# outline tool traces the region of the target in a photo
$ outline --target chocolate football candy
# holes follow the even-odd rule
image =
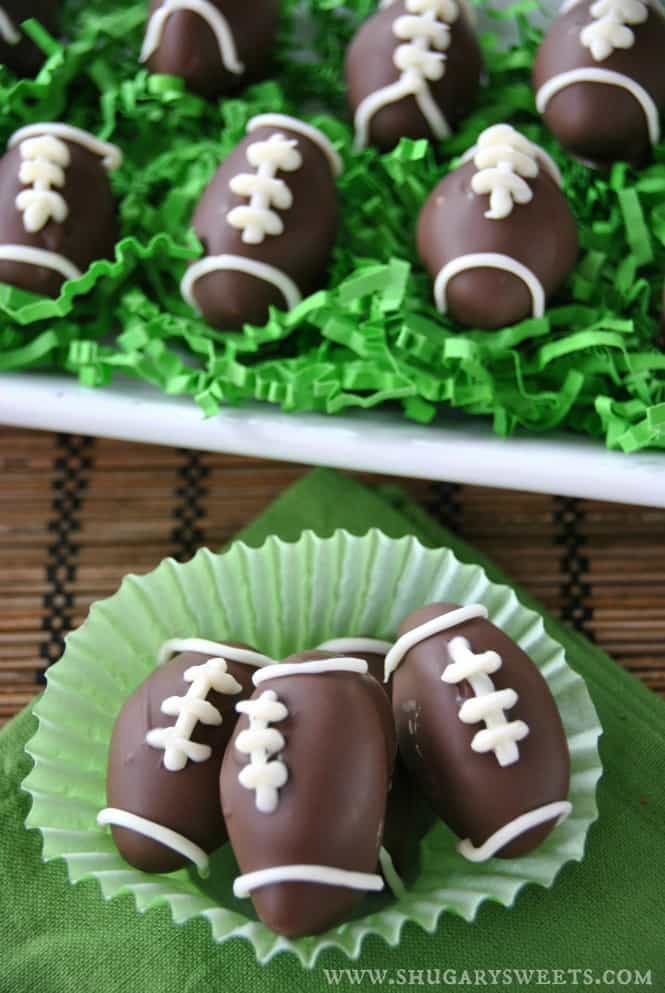
[[[234,893],[238,898],[251,897],[259,917],[275,932],[291,937],[317,933],[346,919],[365,893],[383,889],[383,881],[377,870],[388,788],[395,752],[394,730],[389,702],[362,659],[317,658],[311,661],[283,662],[254,673],[255,692],[251,699],[237,705],[241,715],[223,761],[220,782],[221,801],[229,837],[242,874],[234,882]]]
[[[388,794],[384,829],[383,848],[389,854],[396,872],[402,874],[415,860],[420,839],[425,832],[420,814],[415,784],[397,755],[394,766]],[[342,637],[330,639],[318,646],[318,653],[310,652],[310,657],[324,652],[342,656],[360,658],[367,663],[369,675],[376,679],[390,699],[392,690],[392,680],[384,681],[385,658],[392,646],[391,642],[365,637]],[[383,857],[381,868],[389,885],[395,890],[394,874],[389,880],[386,870],[390,871]],[[299,655],[291,656],[291,660],[298,659]]]
[[[606,166],[618,160],[640,163],[647,157],[650,147],[660,140],[660,115],[665,109],[665,73],[662,68],[665,49],[665,17],[657,0],[569,0],[548,30],[538,52],[533,71],[537,110],[544,115],[546,124],[568,151],[577,157],[592,164]]]
[[[252,693],[251,676],[257,667],[269,665],[274,661],[246,646],[191,638],[168,640],[160,650],[157,669],[132,693],[117,717],[112,734],[107,775],[107,806],[98,816],[99,825],[111,825],[114,840],[125,861],[148,873],[170,872],[192,862],[203,876],[207,874],[208,856],[227,839],[219,800],[218,781],[223,755],[236,723],[235,704]]]
[[[116,212],[107,172],[120,166],[123,156],[118,148],[101,141],[86,131],[61,123],[37,123],[22,128],[9,139],[8,151],[0,161],[0,281],[39,294],[56,297],[64,281],[79,278],[95,259],[112,258],[117,235]]]
[[[379,11],[363,23],[353,40],[346,56],[346,76],[349,102],[354,115],[356,147],[361,148],[373,143],[385,151],[393,147],[403,138],[445,138],[471,109],[478,93],[483,66],[481,53],[463,0],[388,0]]]
[[[575,264],[579,245],[576,226],[567,202],[560,189],[560,176],[557,167],[547,154],[508,125],[500,123],[484,131],[458,168],[446,175],[429,196],[420,215],[417,238],[419,255],[434,279],[434,297],[438,309],[465,325],[488,329],[511,325],[530,316],[542,317],[548,298],[558,290]]]
[[[572,809],[568,799],[570,763],[566,738],[557,706],[541,673],[519,646],[487,620],[487,609],[478,603],[461,607],[440,603],[414,610],[400,625],[398,639],[386,659],[386,672],[393,672],[393,704],[400,753],[436,813],[462,839],[457,850],[470,861],[522,856],[536,847]]]
[[[246,136],[215,173],[194,214],[193,226],[205,249],[205,256],[190,266],[180,287],[185,300],[201,312],[208,322],[219,329],[239,329],[246,323],[263,325],[272,306],[290,310],[321,284],[336,236],[338,212],[335,178],[342,171],[341,161],[329,140],[316,128],[283,114],[264,114],[249,120]]]
[[[185,0],[151,0],[150,13],[140,59],[145,62],[153,73],[166,74],[181,77],[192,91],[207,97],[216,97],[232,92],[265,74],[270,62],[279,20],[279,0]]]
[[[58,6],[57,0],[4,0],[0,7],[0,64],[5,65],[18,75],[28,77],[36,75],[45,60],[45,55],[22,30],[21,23],[29,19],[35,19],[51,32],[55,31],[55,17]]]

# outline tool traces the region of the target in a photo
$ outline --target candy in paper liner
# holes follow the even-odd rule
[[[34,800],[26,825],[42,832],[44,859],[65,858],[71,882],[96,877],[105,898],[132,892],[139,912],[166,902],[176,924],[204,916],[217,943],[239,936],[251,942],[262,964],[280,952],[292,952],[305,967],[312,967],[322,950],[333,946],[355,959],[366,935],[374,934],[396,946],[404,923],[412,921],[431,933],[445,910],[472,921],[481,903],[488,898],[509,907],[527,882],[550,886],[565,862],[582,859],[588,827],[597,817],[595,792],[602,770],[596,742],[602,730],[584,682],[567,664],[563,648],[546,633],[540,615],[522,606],[511,588],[490,582],[481,566],[461,564],[450,550],[425,548],[414,538],[391,539],[374,529],[361,538],[340,530],[325,540],[307,531],[293,544],[271,537],[257,550],[238,542],[220,556],[203,549],[186,565],[166,560],[147,576],[127,576],[116,595],[94,604],[84,625],[68,637],[64,658],[49,670],[47,690],[34,708],[40,727],[26,747],[35,763],[23,784]],[[398,899],[389,892],[366,897],[356,917],[320,935],[293,940],[277,936],[256,919],[248,901],[234,898],[232,888],[238,869],[228,844],[211,857],[209,879],[200,879],[193,868],[166,875],[148,875],[127,865],[119,855],[108,830],[96,824],[97,812],[106,805],[106,766],[113,721],[127,698],[155,667],[158,649],[168,639],[183,636],[246,642],[274,659],[355,632],[391,641],[401,620],[414,609],[432,601],[485,604],[491,620],[517,642],[541,670],[559,706],[570,749],[572,814],[533,853],[518,859],[468,863],[455,851],[458,840],[441,821],[432,826],[420,844],[418,869]]]

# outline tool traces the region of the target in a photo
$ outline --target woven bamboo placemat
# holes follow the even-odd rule
[[[199,546],[220,547],[307,469],[302,466],[75,436],[0,428],[0,724],[23,707],[42,686],[44,669],[61,655],[65,632],[81,623],[92,601],[114,593],[125,573],[150,571],[165,555],[187,560]],[[665,511],[590,501],[446,484],[398,480],[430,513],[480,548],[563,619],[584,632],[652,689],[665,695]]]

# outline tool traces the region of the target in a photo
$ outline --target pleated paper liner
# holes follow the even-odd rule
[[[602,730],[584,682],[567,664],[563,648],[546,633],[540,616],[520,604],[511,588],[492,583],[480,566],[461,564],[449,549],[426,549],[415,538],[390,539],[375,529],[361,538],[340,530],[326,540],[306,531],[295,544],[271,537],[257,550],[238,542],[220,556],[203,549],[186,565],[167,559],[146,576],[128,575],[115,595],[94,605],[86,622],[68,638],[65,655],[48,673],[48,687],[35,708],[40,727],[26,748],[35,762],[23,785],[34,799],[26,826],[41,830],[44,860],[65,858],[71,883],[95,877],[106,899],[132,892],[139,912],[166,902],[177,925],[196,917],[207,917],[216,943],[239,937],[250,941],[261,964],[280,952],[293,953],[305,967],[311,967],[322,950],[333,946],[355,959],[366,936],[374,933],[394,947],[407,920],[432,933],[445,910],[471,921],[484,899],[510,906],[521,888],[530,882],[549,887],[565,862],[582,859],[588,828],[597,816],[595,790],[602,770],[596,741]],[[188,868],[169,875],[147,875],[129,866],[118,854],[108,829],[97,826],[96,815],[104,805],[107,755],[114,719],[129,695],[155,666],[158,648],[169,637],[196,637],[244,641],[276,659],[333,637],[359,633],[391,640],[402,618],[418,606],[439,600],[485,603],[491,620],[518,642],[544,674],[561,712],[572,758],[571,814],[532,855],[518,859],[469,864],[455,851],[456,837],[438,821],[420,844],[418,871],[399,900],[389,895],[367,898],[354,919],[318,936],[289,940],[276,935],[256,919],[249,901],[235,900],[231,890],[237,867],[228,844],[213,857],[211,878],[203,882]]]

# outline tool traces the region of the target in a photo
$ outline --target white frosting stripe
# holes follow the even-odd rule
[[[164,665],[173,655],[185,652],[191,652],[226,658],[231,661],[258,667],[276,664],[274,659],[252,650],[200,638],[173,638],[163,643],[159,650],[157,657],[157,665]]]
[[[388,681],[391,675],[398,667],[407,653],[416,645],[430,637],[477,618],[485,619],[489,616],[486,607],[480,604],[470,604],[437,616],[402,635],[391,648],[385,659],[384,682]]]
[[[52,136],[73,144],[77,144],[94,154],[101,156],[105,169],[112,171],[120,167],[122,163],[122,152],[117,146],[100,140],[85,130],[63,123],[50,123],[46,122],[28,125],[16,131],[9,140],[8,148],[14,147],[27,139],[45,136]]]
[[[209,860],[207,854],[198,846],[184,836],[167,827],[124,810],[116,808],[103,808],[97,816],[97,823],[101,826],[114,826],[129,830],[155,841],[176,852],[193,863],[197,868],[200,876],[205,877],[209,875]]]
[[[369,671],[366,661],[356,658],[335,658],[337,659],[315,660],[298,663],[278,663],[257,671],[253,676],[253,682],[256,687],[268,680],[290,676],[307,675],[317,675],[332,672],[345,672],[361,674],[365,674]]]
[[[288,770],[285,764],[272,756],[282,751],[285,745],[285,739],[278,730],[269,726],[271,723],[282,721],[288,717],[288,710],[273,690],[265,690],[258,699],[242,701],[236,705],[236,712],[249,716],[249,727],[238,734],[235,743],[236,749],[244,754],[249,755],[250,761],[239,773],[239,781],[242,787],[256,791],[256,808],[263,813],[272,813],[277,809],[279,797],[278,791],[288,781]]]
[[[21,35],[11,19],[4,9],[0,7],[0,37],[5,43],[13,46],[18,44],[21,39]]]
[[[283,297],[287,309],[291,310],[301,302],[302,295],[296,283],[283,271],[266,263],[232,254],[204,257],[188,268],[181,283],[181,293],[185,301],[195,309],[199,309],[194,296],[194,286],[198,280],[212,273],[222,271],[240,272],[271,284],[279,290]]]
[[[365,148],[369,143],[369,131],[373,117],[383,108],[411,96],[415,97],[419,107],[430,127],[435,138],[444,139],[452,133],[444,116],[434,101],[429,91],[415,89],[415,83],[411,77],[406,77],[376,91],[365,98],[359,105],[356,111],[354,120],[355,130],[355,148],[359,150]]]
[[[333,176],[338,177],[343,171],[343,162],[331,142],[323,132],[317,128],[289,115],[277,113],[267,113],[253,117],[248,123],[246,130],[248,134],[260,128],[283,128],[302,135],[314,144],[318,146],[329,162]]]
[[[82,273],[76,266],[62,255],[43,249],[23,245],[1,244],[0,249],[0,261],[9,261],[41,267],[57,272],[67,281],[79,279]]]
[[[538,112],[543,114],[552,98],[563,89],[581,83],[596,83],[620,87],[626,90],[638,101],[645,115],[650,141],[654,145],[660,141],[660,125],[658,108],[650,93],[635,80],[621,73],[598,67],[583,67],[558,74],[546,81],[536,94],[536,104]]]
[[[167,20],[174,12],[187,11],[197,14],[205,21],[213,33],[217,42],[222,63],[229,72],[240,76],[244,71],[244,66],[239,59],[234,38],[228,20],[215,5],[207,0],[165,0],[162,6],[155,11],[149,21],[139,61],[146,62],[160,46]]]
[[[384,881],[380,875],[352,871],[321,865],[303,864],[299,865],[287,865],[267,868],[236,877],[233,886],[234,895],[238,898],[248,897],[252,891],[264,887],[287,882],[301,882],[339,887],[349,889],[379,892],[384,888]]]
[[[188,668],[183,675],[184,681],[192,684],[184,697],[173,696],[164,700],[160,708],[163,713],[178,718],[173,726],[155,728],[148,731],[144,740],[151,747],[164,750],[163,765],[168,771],[175,772],[183,770],[189,761],[197,763],[207,761],[212,755],[212,747],[191,740],[191,736],[199,722],[207,726],[220,726],[223,720],[221,712],[206,699],[211,691],[226,695],[236,695],[242,691],[242,686],[228,671],[226,659],[222,658],[211,658],[202,664]]]
[[[371,638],[361,637],[344,637],[331,639],[319,645],[317,650],[334,652],[344,654],[353,655],[357,653],[364,653],[382,655],[386,655],[390,650],[392,646],[391,642]]]
[[[406,15],[395,18],[392,29],[395,38],[404,43],[397,46],[393,55],[393,63],[401,74],[397,81],[370,94],[359,104],[355,114],[355,145],[358,149],[367,147],[372,118],[382,109],[408,97],[414,97],[435,138],[446,138],[450,133],[450,127],[433,96],[429,84],[441,79],[445,72],[445,51],[450,47],[450,26],[459,16],[459,7],[456,0],[405,0]]]
[[[437,307],[441,313],[447,313],[447,285],[453,277],[467,270],[478,268],[493,268],[508,272],[520,279],[526,284],[532,299],[532,317],[542,317],[545,311],[545,291],[543,285],[533,271],[523,264],[510,256],[499,253],[482,253],[478,252],[457,257],[446,264],[437,275],[434,285],[434,297]]]
[[[513,764],[519,760],[519,750],[516,743],[529,735],[529,726],[523,721],[507,721],[504,711],[516,706],[519,697],[513,689],[496,690],[490,675],[502,668],[502,660],[499,654],[493,650],[474,654],[467,639],[462,637],[456,637],[448,644],[448,653],[451,660],[442,673],[441,680],[449,685],[456,685],[465,680],[470,684],[475,696],[464,701],[457,715],[462,723],[473,724],[483,721],[487,727],[475,734],[471,744],[472,751],[482,754],[493,751],[501,768]]]
[[[559,824],[567,818],[572,810],[572,805],[567,801],[558,801],[529,811],[503,826],[492,835],[480,846],[476,848],[469,839],[465,839],[457,845],[457,851],[466,859],[473,862],[484,862],[491,858],[512,841],[534,828],[555,818]]]

